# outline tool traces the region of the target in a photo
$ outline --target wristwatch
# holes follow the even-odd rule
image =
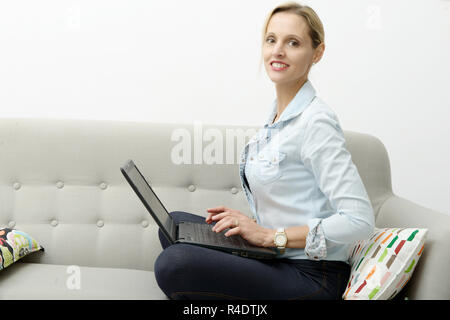
[[[278,228],[277,231],[274,236],[274,243],[275,245],[278,249],[281,254],[282,254],[285,252],[285,248],[287,241],[287,236],[285,232],[284,228]]]

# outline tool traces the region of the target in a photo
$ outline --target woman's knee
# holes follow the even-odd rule
[[[183,244],[176,244],[168,247],[164,250],[161,253],[155,261],[154,270],[156,279],[161,289],[169,289],[187,278],[187,273],[189,273],[192,268],[194,262],[190,253],[190,248],[191,246]]]

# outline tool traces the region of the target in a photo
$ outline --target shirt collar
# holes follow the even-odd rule
[[[316,92],[310,81],[311,80],[307,80],[299,90],[295,96],[282,113],[278,121],[286,121],[299,115],[310,103],[316,95]],[[264,124],[264,128],[272,126],[272,122],[274,118],[277,113],[277,100],[276,98],[272,104],[272,110],[269,117]]]

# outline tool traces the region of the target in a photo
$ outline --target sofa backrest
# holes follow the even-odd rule
[[[118,169],[131,158],[145,176],[169,211],[185,211],[206,216],[206,208],[223,205],[249,213],[250,210],[240,185],[238,163],[243,146],[258,131],[256,127],[190,124],[50,119],[0,119],[0,226],[12,227],[27,232],[45,247],[45,252],[31,255],[23,260],[30,262],[153,270],[154,261],[161,250],[157,234],[157,227]],[[369,135],[346,131],[347,146],[364,182],[376,212],[392,191],[388,156],[382,142]],[[212,157],[202,157],[202,153],[217,156],[223,163],[208,164]],[[176,164],[184,155],[191,163]],[[234,150],[234,158],[229,151]]]

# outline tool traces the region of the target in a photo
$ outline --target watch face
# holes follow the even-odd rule
[[[284,238],[286,237],[282,234],[275,236],[275,241],[276,245],[281,246],[283,246],[285,243],[286,238]]]

